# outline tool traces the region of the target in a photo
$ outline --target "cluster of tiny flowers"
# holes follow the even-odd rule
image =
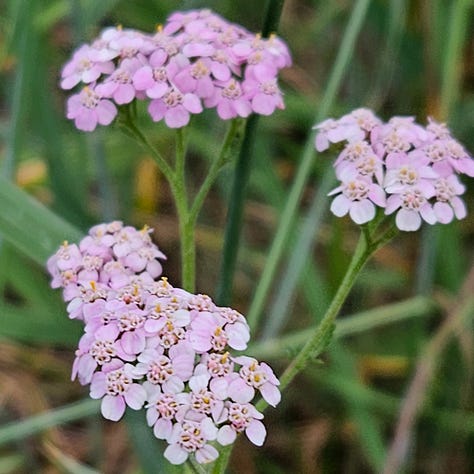
[[[474,161],[459,142],[454,139],[446,125],[429,118],[426,126],[417,125],[413,117],[393,117],[385,124],[369,109],[357,109],[337,120],[329,119],[315,126],[317,132],[315,146],[319,152],[329,148],[331,144],[343,142],[343,148],[334,163],[335,174],[341,184],[328,194],[336,195],[331,205],[331,212],[340,217],[348,214],[356,224],[365,224],[374,218],[377,208],[383,208],[386,215],[396,212],[395,222],[399,229],[405,231],[417,231],[423,220],[431,224],[439,223],[444,224],[450,223],[454,218],[463,219],[466,215],[466,206],[460,197],[466,189],[457,176],[464,175],[474,178]]]
[[[287,45],[275,35],[265,39],[251,33],[240,26],[229,22],[209,10],[194,10],[187,12],[177,12],[171,15],[164,26],[159,26],[155,34],[147,34],[133,29],[109,28],[103,30],[98,38],[90,44],[85,44],[75,51],[72,58],[62,69],[61,88],[68,90],[82,83],[85,87],[79,93],[69,97],[67,104],[67,118],[73,119],[78,130],[93,131],[98,124],[109,125],[117,114],[117,106],[131,103],[135,99],[149,101],[148,111],[153,121],[157,122],[163,119],[169,128],[179,128],[188,124],[191,114],[201,113],[204,108],[216,108],[219,117],[225,120],[237,117],[246,117],[253,113],[269,115],[277,108],[284,108],[282,94],[276,82],[279,70],[292,64]]]
[[[101,400],[101,412],[108,420],[119,421],[128,406],[134,410],[145,409],[147,422],[156,437],[169,443],[163,455],[173,464],[182,464],[192,453],[198,463],[211,462],[219,456],[214,444],[227,445],[233,443],[239,433],[244,432],[253,444],[262,445],[266,435],[262,414],[250,403],[258,393],[273,407],[280,402],[279,382],[269,365],[250,357],[231,355],[230,351],[244,351],[250,338],[248,324],[242,314],[230,308],[216,306],[208,295],[194,295],[173,286],[163,276],[159,259],[166,258],[151,240],[149,228],[137,230],[118,221],[93,227],[79,245],[64,243],[48,261],[47,266],[52,278],[52,287],[62,288],[69,317],[83,321],[84,333],[80,340],[72,371],[72,379],[77,378],[82,385],[90,384],[90,397]]]

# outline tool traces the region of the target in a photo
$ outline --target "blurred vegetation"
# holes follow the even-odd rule
[[[288,388],[279,409],[266,411],[268,437],[264,447],[258,450],[241,438],[234,451],[230,467],[233,473],[361,473],[387,470],[400,441],[405,473],[474,473],[473,331],[474,185],[470,182],[465,196],[471,215],[462,222],[400,236],[379,252],[363,273],[344,308],[338,335],[322,362],[317,360]],[[64,116],[65,94],[57,88],[59,71],[75,47],[94,38],[103,26],[118,24],[151,32],[172,10],[207,7],[253,31],[259,31],[266,2],[139,0],[0,0],[0,173],[71,224],[67,235],[74,236],[96,222],[118,218],[138,226],[146,223],[155,229],[154,239],[167,255],[170,280],[179,283],[179,247],[176,215],[167,186],[150,157],[115,126],[80,134]],[[25,217],[18,212],[23,195],[0,180],[0,206],[9,206],[11,221],[0,222],[0,282],[0,473],[96,472],[116,473],[169,472],[162,464],[158,446],[135,412],[122,424],[107,423],[95,416],[98,407],[87,399],[87,390],[68,380],[80,327],[66,318],[61,296],[52,292],[41,264],[56,235],[44,236],[40,227],[44,219],[57,230],[62,225],[40,209]],[[474,148],[474,2],[467,0],[372,0],[329,115],[337,116],[359,106],[371,106],[383,119],[395,115],[414,115],[424,124],[427,114],[448,122],[455,136],[472,152]],[[259,121],[235,289],[234,306],[246,314],[306,139],[327,87],[328,76],[357,1],[286,0],[279,31],[293,52],[294,66],[281,74],[287,108]],[[256,338],[251,350],[257,356],[266,355],[280,374],[305,337],[305,330],[322,315],[344,272],[358,236],[352,221],[325,216],[317,235],[295,297],[291,299],[280,330],[283,340]],[[232,166],[226,167],[209,196],[198,224],[198,291],[215,295]],[[212,110],[193,119],[187,172],[198,180],[205,174],[210,157],[218,151],[225,129]],[[141,127],[165,154],[173,152],[174,136],[163,124],[153,124],[140,109]],[[316,194],[329,157],[316,157],[301,205],[302,216]],[[271,308],[286,268],[284,263],[269,296],[263,327],[272,322]],[[29,239],[15,241],[15,227],[7,222],[28,226]],[[40,419],[28,418],[52,410]]]

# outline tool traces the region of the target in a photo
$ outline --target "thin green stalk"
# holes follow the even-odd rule
[[[371,255],[374,249],[367,240],[365,234],[362,234],[357,245],[355,252],[344,277],[332,301],[323,318],[314,332],[312,336],[286,369],[281,378],[281,388],[282,390],[291,382],[298,372],[304,369],[310,358],[317,357],[325,348],[328,344],[334,330],[335,320],[353,285],[359,273]]]
[[[181,181],[183,188],[186,188],[185,160],[186,154],[186,145],[185,128],[178,128],[176,131],[176,151],[175,174],[176,178]]]
[[[308,137],[294,182],[287,198],[287,203],[283,211],[277,231],[268,256],[266,264],[258,284],[247,318],[251,327],[255,329],[260,318],[271,285],[273,281],[280,261],[291,233],[299,202],[308,179],[313,164],[315,131]],[[351,13],[348,24],[323,97],[314,120],[320,122],[328,113],[332,106],[351,58],[356,39],[360,31],[369,6],[370,0],[358,0]],[[319,211],[307,216],[306,227],[311,228],[312,232],[310,237],[315,235],[316,231],[320,224],[324,209],[327,204],[327,200],[320,190],[315,198],[320,204],[313,204],[312,209],[316,206]],[[313,240],[303,231],[300,238],[305,240],[297,244],[294,251],[307,256]],[[332,169],[328,169],[321,180],[319,189],[325,191],[331,187],[331,183],[334,179]],[[287,271],[286,276],[295,280],[290,285],[296,286],[300,272],[295,272],[290,275]],[[288,261],[292,261],[293,254]]]
[[[185,219],[180,218],[179,228],[180,232],[181,258],[182,276],[182,284],[184,289],[192,293],[195,291],[196,256],[195,231],[195,225],[193,221],[188,220],[187,215],[183,218]]]
[[[280,379],[280,389],[284,390],[297,374],[304,369],[310,360],[318,356],[327,346],[332,338],[335,327],[335,320],[341,308],[354,284],[359,273],[370,257],[376,250],[382,246],[395,235],[396,230],[391,225],[376,236],[374,236],[376,228],[369,233],[362,231],[356,248],[354,254],[343,279],[330,305],[321,321],[314,331],[312,335],[284,372]],[[261,410],[266,406],[266,402],[262,399],[257,405],[257,409]]]
[[[124,119],[120,123],[125,133],[129,135],[142,145],[143,148],[148,151],[159,166],[160,170],[168,181],[171,187],[173,188],[175,179],[174,171],[165,159],[142,132],[138,128],[128,116]]]
[[[186,187],[185,164],[186,147],[184,129],[177,129],[176,140],[176,155],[174,179],[172,186],[178,217],[179,225],[181,256],[181,275],[183,288],[190,292],[194,292],[195,286],[195,263],[196,255],[195,240],[194,236],[195,232],[195,222],[190,219],[189,207]]]
[[[219,305],[229,305],[232,295],[232,287],[235,271],[242,224],[244,203],[251,169],[252,155],[258,121],[258,115],[252,115],[247,121],[244,134],[244,138],[236,166],[229,204],[229,208],[224,237],[223,251],[216,298]],[[266,37],[277,30],[284,3],[284,0],[268,0],[261,36]]]
[[[211,474],[224,474],[229,461],[232,450],[233,445],[229,445],[219,449],[219,456],[212,467]]]
[[[190,211],[190,218],[196,220],[205,199],[211,187],[215,181],[219,172],[230,158],[232,148],[235,144],[236,138],[243,122],[239,119],[233,119],[230,123],[220,152],[216,159],[212,163],[204,180],[195,198]]]

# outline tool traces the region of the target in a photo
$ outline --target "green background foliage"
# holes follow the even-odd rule
[[[143,426],[143,412],[128,414],[124,424],[102,422],[86,390],[68,379],[81,327],[68,319],[59,294],[50,290],[43,263],[63,240],[76,241],[94,223],[119,218],[133,225],[154,227],[156,242],[168,256],[167,272],[172,282],[179,284],[179,246],[176,214],[167,185],[150,156],[113,125],[85,135],[64,118],[65,93],[58,88],[59,71],[75,47],[94,38],[103,26],[120,24],[150,32],[175,9],[210,8],[253,31],[259,31],[267,2],[240,1],[0,0],[0,374],[0,473],[56,472],[174,472],[161,457],[161,446]],[[464,0],[285,1],[279,33],[289,44],[295,64],[280,76],[287,108],[259,121],[252,159],[252,168],[232,304],[243,313],[259,314],[250,354],[269,360],[280,374],[327,307],[343,275],[358,238],[354,223],[327,215],[326,187],[329,156],[314,156],[310,132],[316,117],[338,116],[360,106],[371,106],[380,116],[413,115],[423,123],[427,115],[447,121],[455,136],[472,152],[474,148],[474,98],[473,1]],[[472,472],[474,432],[473,393],[474,340],[472,331],[473,289],[474,185],[470,182],[465,196],[471,215],[463,221],[399,236],[365,268],[343,309],[331,348],[289,387],[278,409],[266,411],[268,439],[259,451],[243,439],[238,441],[230,465],[231,472],[379,473],[390,468],[396,429],[404,419],[406,449],[401,460],[407,472]],[[215,296],[233,165],[225,167],[207,200],[197,226],[197,290]],[[187,165],[189,187],[203,177],[223,138],[224,127],[211,110],[193,119]],[[282,262],[268,254],[301,160],[307,154],[308,172],[298,210],[287,217],[291,230]],[[139,106],[139,125],[166,157],[172,157],[175,136],[162,123],[153,124]],[[255,290],[263,271],[273,265],[274,272],[256,304]]]

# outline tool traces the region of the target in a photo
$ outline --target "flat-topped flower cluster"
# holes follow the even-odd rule
[[[62,69],[61,88],[69,90],[82,83],[85,87],[77,94],[70,97],[67,103],[67,118],[73,119],[78,130],[93,131],[98,124],[109,125],[117,114],[117,105],[129,104],[136,99],[149,101],[148,111],[154,122],[164,119],[168,127],[179,128],[188,124],[191,114],[198,114],[205,108],[216,108],[219,117],[225,120],[237,117],[246,117],[253,113],[269,115],[277,108],[284,108],[282,95],[277,83],[278,70],[291,65],[291,58],[286,44],[274,35],[267,39],[249,32],[241,26],[231,23],[209,10],[194,10],[186,12],[177,12],[171,15],[163,27],[159,26],[154,34],[147,34],[133,29],[107,28],[90,44],[85,44],[75,51],[72,58]]]
[[[319,152],[329,148],[331,144],[343,142],[343,147],[334,164],[336,176],[341,183],[329,195],[336,195],[331,205],[331,211],[337,216],[349,215],[356,224],[365,224],[375,218],[376,208],[383,208],[386,215],[397,212],[395,220],[398,228],[405,231],[414,231],[420,228],[422,222],[447,224],[455,218],[461,219],[466,216],[466,206],[460,197],[466,189],[457,176],[464,174],[474,178],[474,161],[460,143],[454,139],[446,125],[429,118],[427,126],[418,125],[412,117],[393,117],[385,124],[370,109],[357,109],[337,120],[329,119],[315,126],[317,130],[315,145]]]
[[[192,452],[199,463],[211,462],[218,457],[218,452],[211,442],[216,441],[223,446],[233,443],[239,433],[244,432],[253,444],[262,445],[266,435],[261,415],[251,402],[258,392],[273,407],[280,402],[279,382],[269,366],[250,357],[231,355],[230,351],[244,351],[249,340],[249,328],[243,315],[233,309],[216,306],[209,296],[191,294],[170,284],[166,278],[159,279],[162,269],[160,261],[166,257],[151,240],[149,228],[139,230],[116,221],[93,227],[79,245],[64,243],[48,261],[47,266],[52,278],[52,287],[63,289],[69,317],[84,322],[84,334],[80,340],[72,372],[72,379],[77,378],[82,385],[90,384],[90,397],[101,400],[101,412],[106,419],[117,421],[122,417],[127,406],[135,410],[145,408],[147,421],[157,438],[168,441],[165,457],[173,464],[182,464]]]

